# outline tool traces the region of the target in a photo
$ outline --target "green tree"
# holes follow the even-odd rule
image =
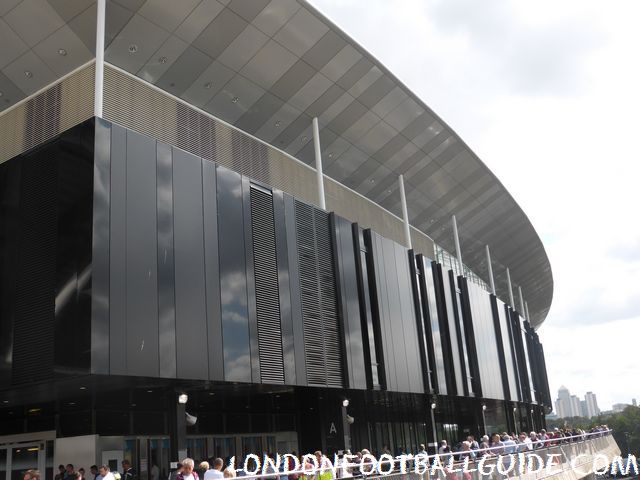
[[[628,406],[622,412],[605,415],[599,415],[590,419],[582,417],[576,417],[547,420],[547,428],[551,430],[554,428],[580,428],[586,431],[594,427],[606,424],[609,428],[613,430],[613,435],[624,457],[630,453],[637,457],[640,456],[640,407]]]
[[[613,430],[613,434],[621,450],[623,455],[630,453],[638,456],[640,452],[640,407],[628,406],[622,412],[614,414],[610,416],[601,418],[604,423]]]

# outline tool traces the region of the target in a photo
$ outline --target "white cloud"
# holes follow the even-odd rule
[[[637,141],[640,124],[640,62],[635,61],[640,40],[640,2],[629,0],[604,3],[593,0],[510,0],[400,0],[392,2],[380,0],[312,0],[317,7],[368,50],[441,116],[496,174],[526,212],[544,242],[555,275],[554,304],[541,330],[553,390],[563,383],[577,395],[592,389],[601,399],[601,406],[628,401],[637,394],[626,373],[633,372],[635,362],[630,338],[638,338],[640,314],[640,225],[638,218],[638,181],[640,177],[640,149]]]

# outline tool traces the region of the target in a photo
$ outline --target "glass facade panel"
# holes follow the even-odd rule
[[[206,442],[205,438],[187,438],[187,456],[194,459],[207,459]]]
[[[464,369],[466,376],[463,381],[466,382],[467,392],[470,397],[474,394],[473,384],[471,380],[471,375],[470,362],[467,345],[468,337],[465,331],[464,322],[462,316],[461,294],[458,287],[456,291],[456,301],[459,314],[458,320],[458,324],[460,328],[461,336],[462,341],[460,343],[462,347],[464,365]]]
[[[498,433],[508,431],[508,423],[505,408],[502,402],[486,402],[486,410],[484,411],[485,433],[490,434],[495,432]]]
[[[360,256],[362,271],[363,284],[367,283],[367,290],[363,296],[364,300],[367,332],[369,353],[370,371],[373,388],[380,388],[380,364],[376,347],[375,333],[372,315],[371,304],[368,287],[368,277],[367,256],[366,251],[361,251]],[[364,245],[363,241],[360,245]]]
[[[0,448],[0,480],[4,480],[6,478],[7,456],[7,449],[5,448]]]
[[[445,299],[449,329],[451,349],[452,355],[457,392],[458,395],[464,395],[463,374],[459,345],[458,328],[456,324],[456,318],[461,318],[461,313],[458,309],[458,304],[452,294],[448,273],[443,270],[443,288],[445,295]]]
[[[469,283],[468,287],[471,312],[473,322],[482,391],[483,397],[499,399],[504,399],[504,393],[500,368],[500,362],[489,294],[476,285]]]
[[[214,457],[219,458],[226,458],[231,456],[235,454],[235,446],[234,437],[213,437],[213,449]]]
[[[246,455],[252,453],[259,452],[263,452],[262,443],[262,436],[248,436],[246,437],[242,437],[242,455]]]
[[[446,383],[445,379],[446,375],[444,364],[442,342],[435,290],[432,262],[425,258],[424,263],[425,280],[427,289],[427,301],[428,305],[435,359],[435,370],[437,378],[438,388],[438,393],[443,394],[447,393]]]
[[[226,381],[251,381],[251,371],[248,314],[247,285],[242,201],[242,187],[240,175],[224,168],[217,168],[220,278],[222,323],[224,352],[224,376]]]
[[[519,317],[519,324],[521,331],[525,360],[529,382],[529,386],[531,393],[531,397],[532,403],[536,403],[536,392],[533,380],[531,365],[531,357],[529,354],[529,348],[528,335],[525,328],[524,324],[525,320],[521,317]]]
[[[26,446],[12,449],[12,452],[11,480],[22,480],[24,476],[24,471],[35,468],[38,466],[39,447],[34,445],[35,446]]]
[[[511,341],[510,331],[505,309],[505,305],[501,300],[497,299],[497,308],[502,338],[505,359],[506,369],[510,395],[512,401],[518,401],[517,376],[513,355]]]
[[[150,480],[158,480],[167,478],[169,472],[170,462],[169,438],[161,438],[159,439],[150,439],[149,442],[150,474]]]

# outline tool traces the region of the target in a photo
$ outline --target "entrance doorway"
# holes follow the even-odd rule
[[[41,473],[42,480],[53,480],[53,442],[46,439],[29,439],[22,435],[13,437],[0,437],[0,480],[23,480],[24,472],[30,469],[38,469]]]

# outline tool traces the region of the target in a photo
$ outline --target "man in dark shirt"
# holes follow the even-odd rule
[[[73,464],[67,464],[66,467],[66,471],[64,475],[64,480],[76,480],[76,473]]]
[[[54,480],[63,480],[65,475],[65,469],[64,465],[59,465],[58,469],[59,471],[59,473],[55,475]]]
[[[137,475],[134,469],[133,469],[129,460],[126,459],[122,461],[122,466],[123,472],[121,480],[137,480]]]

